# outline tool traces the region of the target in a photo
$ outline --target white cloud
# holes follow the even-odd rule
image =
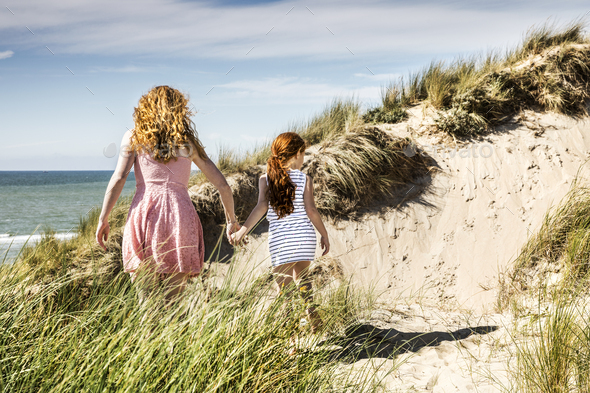
[[[240,60],[255,58],[302,58],[308,61],[323,59],[350,59],[352,55],[347,47],[361,60],[370,57],[400,61],[399,57],[419,53],[436,54],[454,52],[468,52],[487,47],[514,44],[530,25],[544,22],[549,15],[567,21],[588,11],[585,1],[572,0],[556,5],[546,1],[514,1],[507,7],[506,3],[460,2],[394,2],[383,0],[369,0],[361,2],[350,0],[328,0],[312,5],[300,0],[233,7],[220,7],[211,2],[156,0],[90,0],[82,2],[71,0],[32,0],[15,4],[11,9],[33,26],[36,36],[22,33],[22,21],[7,12],[0,14],[0,43],[30,47],[39,46],[38,36],[42,36],[44,42],[64,53],[110,55],[141,55],[195,58],[216,58]],[[314,14],[306,9],[307,4]]]
[[[268,102],[280,103],[284,102],[299,103],[311,103],[313,102],[322,104],[336,97],[348,98],[353,97],[360,99],[362,101],[375,99],[379,97],[380,87],[378,86],[357,87],[341,85],[335,85],[320,81],[316,81],[309,78],[280,77],[272,78],[240,80],[216,86],[221,92],[216,94],[223,96],[218,98],[222,99],[233,98],[248,104],[253,100],[259,99]]]
[[[0,52],[0,60],[2,59],[6,59],[12,57],[14,54],[14,52],[10,50],[6,51]]]
[[[383,81],[385,82],[394,81],[398,79],[403,75],[399,74],[382,74],[360,73],[355,73],[354,76],[365,79],[377,81]]]
[[[122,67],[95,67],[91,68],[90,72],[95,73],[130,73],[147,72],[148,70],[149,69],[140,67],[132,66],[124,66]]]

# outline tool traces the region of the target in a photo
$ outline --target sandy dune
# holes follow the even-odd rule
[[[578,120],[565,116],[528,111],[516,122],[506,124],[495,133],[472,143],[445,148],[439,136],[430,132],[422,117],[413,117],[407,122],[387,127],[388,131],[400,136],[412,136],[421,148],[435,159],[437,168],[420,184],[398,190],[395,196],[357,220],[343,221],[328,224],[332,247],[330,256],[340,262],[345,273],[364,286],[373,288],[387,298],[419,291],[426,298],[461,308],[474,308],[480,311],[493,309],[497,293],[498,274],[506,269],[530,234],[538,228],[547,209],[561,200],[590,152],[590,121],[586,118]],[[241,257],[245,269],[270,267],[265,234],[258,237],[254,236]]]
[[[399,136],[411,136],[418,144],[417,153],[427,151],[436,162],[435,169],[418,184],[398,189],[394,196],[364,213],[363,218],[327,224],[333,246],[330,256],[355,283],[380,295],[380,308],[357,332],[347,332],[348,339],[372,337],[372,346],[351,366],[360,373],[369,368],[379,377],[384,391],[417,392],[500,392],[510,388],[508,368],[515,355],[513,318],[509,313],[498,314],[495,308],[499,274],[507,270],[528,237],[538,229],[547,210],[560,201],[579,172],[584,175],[590,148],[590,120],[528,111],[496,132],[472,143],[457,144],[429,131],[428,118],[420,108],[414,108],[412,117],[406,122],[382,128]],[[237,267],[246,271],[264,271],[270,267],[265,233],[252,237],[250,244],[241,251]]]

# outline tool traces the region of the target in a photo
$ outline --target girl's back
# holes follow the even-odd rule
[[[307,176],[299,170],[291,169],[288,173],[292,182],[295,186],[295,197],[293,201],[293,212],[283,218],[279,219],[277,214],[273,207],[269,204],[269,208],[267,214],[267,219],[269,222],[279,220],[308,219],[304,203],[304,193]],[[267,185],[268,183],[268,177],[267,179]]]
[[[269,204],[267,215],[267,219],[269,222],[269,249],[271,256],[271,261],[273,266],[277,266],[300,261],[310,261],[315,258],[316,240],[316,235],[315,230],[308,217],[304,204],[304,193],[307,177],[301,170],[291,169],[287,171],[295,187],[295,196],[293,200],[293,212],[279,219],[275,209]]]

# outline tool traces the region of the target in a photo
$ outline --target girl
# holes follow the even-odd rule
[[[166,86],[157,86],[140,98],[138,106],[134,111],[135,130],[126,132],[121,143],[122,148],[115,171],[109,183],[104,200],[96,234],[96,241],[106,250],[105,243],[110,231],[108,217],[122,191],[128,174],[133,166],[136,180],[136,191],[130,207],[124,231],[122,247],[124,271],[130,273],[132,282],[140,272],[148,273],[138,282],[140,301],[145,300],[145,292],[163,285],[168,301],[183,291],[188,277],[198,275],[203,265],[204,251],[202,227],[188,192],[188,185],[192,161],[216,187],[219,191],[226,214],[228,237],[239,228],[236,221],[232,191],[223,175],[207,156],[190,118],[192,114],[188,107],[188,99],[177,90]]]
[[[314,203],[312,178],[299,171],[303,164],[306,144],[297,133],[288,132],[279,135],[273,142],[271,148],[272,154],[267,163],[267,174],[260,177],[258,203],[249,216],[243,227],[235,234],[234,243],[240,243],[244,237],[266,213],[269,224],[269,246],[276,284],[280,290],[295,281],[299,283],[301,289],[311,294],[311,284],[308,280],[300,281],[309,268],[311,260],[315,259],[316,239],[315,227],[321,235],[320,243],[325,256],[329,251],[330,245],[327,232]],[[307,309],[311,322],[312,329],[316,330],[320,321],[313,308]]]

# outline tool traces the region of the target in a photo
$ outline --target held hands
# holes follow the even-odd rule
[[[326,255],[329,252],[330,248],[330,243],[328,237],[323,237],[322,235],[320,242],[321,247],[324,251],[323,250],[322,256]]]
[[[242,242],[244,245],[248,243],[246,238],[247,228],[242,226],[238,232],[237,232],[232,235],[233,245],[240,245]]]
[[[228,223],[226,227],[226,235],[228,240],[231,245],[236,245],[235,240],[234,242],[235,234],[235,233],[239,231],[242,227],[239,223],[235,222],[231,223]]]
[[[108,236],[110,231],[110,227],[108,221],[102,222],[104,221],[99,221],[96,234],[96,239],[100,246],[106,251],[106,247],[104,243],[108,240]]]

